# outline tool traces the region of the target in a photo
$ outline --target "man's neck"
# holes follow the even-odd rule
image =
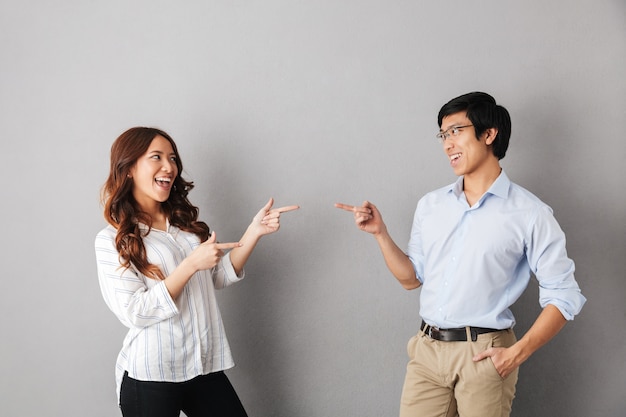
[[[463,190],[470,206],[472,206],[480,199],[496,180],[499,176],[502,170],[498,162],[495,164],[487,167],[483,170],[464,176],[463,181]]]

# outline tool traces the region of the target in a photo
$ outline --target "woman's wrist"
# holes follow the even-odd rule
[[[256,244],[260,240],[263,235],[262,231],[258,230],[261,229],[253,221],[247,228],[239,241],[245,245],[251,243]]]
[[[192,256],[189,256],[184,259],[181,262],[176,269],[178,269],[181,274],[181,275],[190,277],[199,270],[199,269],[191,257]]]

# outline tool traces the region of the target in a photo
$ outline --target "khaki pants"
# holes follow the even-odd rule
[[[509,347],[517,341],[512,330],[503,330],[479,335],[476,341],[449,342],[433,340],[421,331],[409,340],[408,347],[409,358],[400,407],[400,417],[506,417],[510,415],[518,374],[518,369],[502,380],[489,357],[477,363],[471,359],[474,355],[491,347]]]

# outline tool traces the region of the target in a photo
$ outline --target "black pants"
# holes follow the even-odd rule
[[[233,387],[224,372],[217,372],[197,377],[189,381],[177,383],[165,382],[152,382],[140,381],[130,378],[126,372],[121,385],[120,400],[120,408],[124,417],[178,417],[181,410],[189,417],[248,417]]]

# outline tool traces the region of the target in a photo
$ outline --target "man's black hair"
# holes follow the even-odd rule
[[[505,156],[508,146],[511,133],[511,121],[509,113],[503,106],[497,104],[494,98],[489,94],[482,92],[471,92],[452,99],[441,108],[438,115],[438,124],[441,128],[443,118],[456,113],[465,111],[468,118],[474,126],[476,136],[479,137],[489,128],[496,128],[498,132],[492,144],[492,149],[495,156],[500,160]]]

